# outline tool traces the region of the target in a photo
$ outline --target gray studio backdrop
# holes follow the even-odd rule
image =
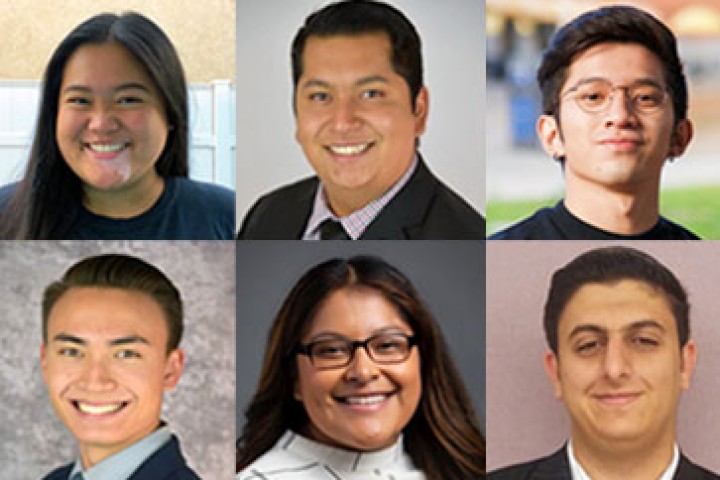
[[[309,175],[313,173],[294,137],[295,125],[292,107],[292,86],[290,62],[291,41],[307,15],[331,2],[327,0],[237,0],[237,70],[237,115],[236,214],[240,222],[248,209],[261,194]],[[485,211],[485,114],[485,17],[484,0],[387,0],[406,14],[421,35],[426,84],[430,95],[428,124],[420,150],[431,169],[479,211]]]
[[[3,478],[18,480],[37,480],[56,467],[74,460],[76,454],[73,439],[53,413],[41,376],[39,357],[41,338],[40,302],[42,293],[47,284],[61,277],[65,270],[79,259],[99,253],[125,253],[145,259],[162,270],[180,290],[185,305],[185,332],[181,345],[186,351],[186,368],[175,390],[166,395],[163,416],[178,435],[188,463],[205,479],[233,479],[234,463],[234,427],[228,420],[234,415],[234,321],[235,315],[234,242],[0,242],[0,270],[3,276],[0,291],[0,326],[3,333],[0,342],[0,464]]]
[[[720,395],[720,324],[717,320],[720,304],[718,289],[720,282],[720,242],[640,241],[624,242],[553,241],[533,242],[506,242],[488,241],[487,284],[487,408],[488,470],[550,454],[559,448],[568,438],[570,426],[564,405],[556,399],[542,365],[544,353],[547,349],[542,326],[542,314],[552,273],[583,252],[598,247],[618,244],[639,249],[653,256],[672,270],[684,285],[689,294],[691,336],[697,344],[698,362],[689,391],[684,391],[680,403],[678,434],[680,447],[689,458],[710,469],[720,472],[720,457],[717,452],[717,440],[720,430],[717,402]]]
[[[334,257],[347,257],[358,254],[371,254],[379,256],[402,271],[412,282],[440,325],[453,357],[463,376],[484,430],[485,408],[485,254],[484,242],[466,241],[432,241],[296,242],[262,242],[244,241],[237,244],[237,397],[237,430],[239,435],[244,424],[244,410],[255,389],[260,370],[268,332],[276,314],[290,289],[310,267]]]

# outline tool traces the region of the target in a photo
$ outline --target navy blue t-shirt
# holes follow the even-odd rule
[[[63,238],[73,240],[227,240],[234,239],[235,223],[235,195],[232,190],[213,184],[199,182],[179,177],[165,178],[165,187],[159,199],[149,210],[135,217],[127,219],[114,219],[94,214],[83,207],[74,224]],[[0,205],[4,205],[15,189],[16,184],[0,188]]]

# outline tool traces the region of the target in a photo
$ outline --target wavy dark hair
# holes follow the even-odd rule
[[[298,374],[295,349],[298,341],[309,328],[319,308],[332,293],[344,288],[366,287],[378,292],[399,311],[418,339],[423,390],[418,408],[404,430],[405,447],[415,466],[424,472],[429,479],[450,478],[461,480],[483,478],[485,470],[485,443],[470,399],[460,375],[452,360],[438,325],[410,282],[401,272],[377,257],[357,256],[348,259],[332,259],[315,266],[298,281],[286,298],[269,333],[260,379],[255,394],[245,412],[246,422],[237,444],[237,471],[242,470],[271,448],[287,429],[303,431],[309,420],[302,404],[293,397],[293,390]]]
[[[161,96],[168,125],[171,126],[165,146],[155,165],[156,170],[161,177],[188,177],[188,102],[185,75],[176,51],[170,40],[158,26],[143,15],[133,12],[127,12],[120,15],[106,13],[93,16],[78,26],[65,37],[53,53],[44,74],[39,113],[26,171],[0,216],[0,238],[21,239],[61,239],[69,231],[81,208],[84,194],[81,180],[73,173],[64,160],[56,141],[56,126],[60,89],[66,63],[79,47],[89,44],[115,43],[124,47],[144,68]]]
[[[76,263],[68,269],[60,279],[48,285],[43,293],[42,304],[42,328],[43,342],[48,343],[47,330],[50,313],[57,302],[68,290],[78,287],[114,288],[141,292],[148,295],[160,305],[164,314],[169,333],[167,349],[168,353],[178,347],[183,333],[183,305],[179,291],[164,273],[154,266],[138,258],[122,254],[104,254],[86,258]]]

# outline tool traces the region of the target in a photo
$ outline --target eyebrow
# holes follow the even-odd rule
[[[645,328],[652,328],[664,332],[665,328],[658,322],[654,320],[648,319],[646,320],[641,320],[633,322],[621,329],[625,331],[630,331],[639,330]],[[576,326],[575,326],[568,336],[569,340],[582,333],[587,333],[606,334],[608,330],[597,325],[589,324],[581,324]]]
[[[378,74],[379,75],[372,75],[360,78],[352,84],[356,87],[360,87],[365,86],[372,83],[382,83],[386,84],[391,81],[386,77]],[[301,89],[314,88],[312,87],[326,88],[330,88],[331,84],[328,82],[320,79],[312,78],[305,82],[301,85]]]
[[[616,86],[611,80],[605,77],[594,76],[579,80],[564,93],[568,93],[576,89],[582,85],[598,81],[606,82],[612,84],[610,85]],[[657,79],[650,77],[643,77],[630,82],[627,86],[650,85],[655,86],[659,88],[666,88]]]
[[[149,92],[148,87],[141,83],[137,82],[125,82],[127,83],[120,84],[112,88],[113,92],[117,92],[130,89],[137,89]],[[82,85],[69,85],[62,91],[63,95],[69,92],[75,92],[90,93],[94,90],[88,86]]]
[[[401,327],[396,325],[389,325],[372,331],[367,338],[374,336],[388,333],[389,334],[397,333],[407,335],[413,335],[410,333],[403,331]],[[322,339],[327,338],[348,340],[348,337],[339,333],[331,331],[323,331],[313,336],[308,342],[313,342]]]
[[[119,346],[138,343],[148,345],[150,345],[149,340],[139,335],[128,335],[130,336],[121,337],[107,341],[109,346]],[[86,340],[71,334],[63,333],[59,333],[52,338],[52,341],[71,343],[84,346],[88,344]]]

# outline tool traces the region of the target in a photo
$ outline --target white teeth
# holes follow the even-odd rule
[[[80,402],[77,402],[78,407],[81,412],[94,415],[99,415],[112,413],[121,409],[124,403],[111,404],[105,405],[92,405]]]
[[[124,148],[126,144],[125,143],[107,144],[101,144],[91,143],[89,145],[91,149],[97,152],[102,153],[109,153],[116,152]]]
[[[334,153],[340,155],[356,155],[361,153],[368,149],[371,144],[367,143],[365,144],[353,145],[333,146],[329,146],[330,150]]]
[[[387,395],[373,395],[375,396],[355,397],[346,397],[345,401],[350,404],[368,405],[383,402],[387,397]]]

